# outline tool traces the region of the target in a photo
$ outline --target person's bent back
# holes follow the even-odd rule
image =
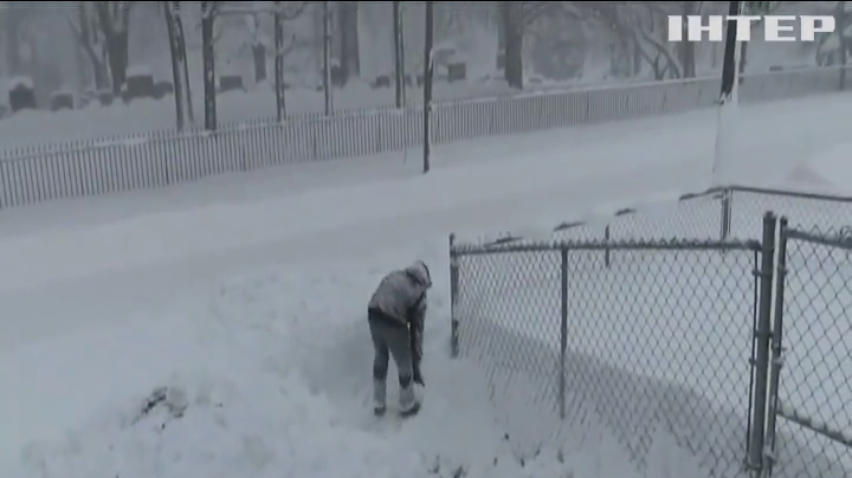
[[[422,261],[418,261],[402,270],[393,271],[384,277],[370,299],[368,306],[368,320],[375,353],[373,364],[374,394],[374,412],[378,415],[384,414],[386,407],[386,382],[390,356],[395,360],[399,374],[400,392],[399,399],[400,413],[407,415],[419,412],[420,404],[414,393],[413,383],[424,384],[420,367],[423,351],[422,341],[427,303],[427,291],[432,285],[429,269]]]

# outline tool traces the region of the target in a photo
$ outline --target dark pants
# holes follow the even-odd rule
[[[407,326],[392,319],[370,311],[368,322],[375,352],[373,367],[373,379],[383,382],[387,377],[390,357],[392,356],[398,369],[400,386],[404,388],[408,387],[411,383],[413,375],[413,358],[411,344],[411,337]]]

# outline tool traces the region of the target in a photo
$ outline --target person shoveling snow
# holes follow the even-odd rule
[[[375,353],[373,364],[373,383],[374,413],[380,417],[386,412],[387,378],[390,355],[395,360],[399,375],[399,407],[401,416],[410,416],[416,414],[420,408],[420,402],[414,394],[414,383],[424,386],[421,368],[423,349],[422,345],[425,316],[427,305],[427,291],[432,285],[430,271],[424,262],[417,261],[404,269],[393,271],[384,277],[373,294],[368,305],[368,320]]]

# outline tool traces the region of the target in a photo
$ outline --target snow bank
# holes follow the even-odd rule
[[[603,241],[605,237],[604,229],[612,224],[610,240],[630,239],[639,240],[649,240],[654,238],[708,239],[713,236],[703,235],[703,231],[691,231],[686,227],[672,227],[682,218],[677,215],[686,207],[692,207],[693,203],[685,203],[680,200],[684,193],[676,190],[667,190],[634,197],[624,197],[614,200],[610,200],[587,209],[585,213],[579,210],[575,212],[539,214],[536,219],[506,232],[475,237],[456,235],[456,241],[485,244],[490,243],[545,242],[555,240],[570,240]],[[628,237],[611,233],[622,229],[625,221],[637,223],[655,223],[657,230],[647,229],[641,234]],[[666,227],[659,228],[666,222],[671,223]]]
[[[18,76],[7,79],[7,85],[8,91],[19,87],[23,87],[32,90],[34,89],[34,83],[31,77],[23,76]]]
[[[557,211],[568,209],[561,198],[574,197],[573,204],[582,205],[610,195],[615,190],[627,193],[641,183],[632,184],[636,170],[652,175],[652,181],[666,179],[652,168],[681,160],[681,150],[676,148],[637,164],[632,153],[639,144],[628,142],[608,145],[590,144],[573,150],[578,157],[598,159],[581,167],[564,159],[564,149],[557,143],[552,151],[541,150],[484,164],[476,162],[433,171],[429,175],[379,181],[332,189],[317,188],[294,195],[243,203],[208,204],[204,207],[137,217],[99,226],[59,230],[46,234],[24,235],[0,241],[0,268],[22,272],[0,282],[0,289],[26,287],[43,282],[47,276],[54,280],[184,258],[266,243],[355,228],[371,232],[367,240],[375,242],[380,221],[385,221],[387,234],[402,234],[399,221],[409,221],[408,229],[431,235],[448,233],[462,224],[524,223],[531,211],[542,212],[542,203]],[[51,271],[31,266],[33,257]],[[75,254],[67,254],[68,244],[74,244]],[[672,138],[683,138],[684,132],[672,132]],[[389,202],[388,198],[405,198]]]
[[[44,370],[38,375],[2,373],[10,404],[0,409],[7,430],[3,450],[19,449],[18,440],[32,434],[27,422],[41,420],[43,426],[72,430],[40,430],[39,439],[25,446],[20,459],[10,465],[8,475],[24,478],[81,478],[95,476],[157,476],[168,478],[192,476],[317,477],[511,477],[522,476],[594,478],[638,476],[616,442],[592,423],[565,435],[564,446],[539,447],[534,454],[522,454],[513,445],[514,433],[489,404],[489,391],[483,373],[470,363],[450,360],[446,354],[447,268],[443,243],[372,259],[305,270],[267,270],[241,277],[219,289],[208,305],[186,311],[198,318],[140,322],[100,332],[99,340],[83,334],[69,343],[77,362],[88,356],[87,366],[70,375],[62,361],[69,358],[44,343],[31,364]],[[390,416],[378,423],[370,412],[371,348],[362,304],[383,271],[420,256],[432,265],[437,286],[430,303],[432,322],[427,325],[425,375],[429,386],[421,416],[402,423]],[[112,367],[104,352],[116,353],[129,335],[136,337],[132,348],[147,349],[150,355],[134,367]],[[40,416],[43,406],[62,409],[62,421]],[[89,400],[54,400],[69,393]],[[0,363],[19,364],[15,357],[4,357]],[[391,379],[391,399],[397,393]]]
[[[852,142],[844,142],[824,149],[792,169],[786,176],[782,182],[787,185],[798,187],[813,187],[819,189],[826,189],[841,192],[852,193]]]
[[[698,451],[708,460],[707,444],[713,438],[702,434],[725,410],[683,386],[632,374],[582,353],[570,352],[569,417],[562,423],[555,413],[552,369],[529,367],[547,362],[558,352],[534,338],[480,317],[469,317],[463,327],[478,327],[479,345],[465,342],[476,359],[448,359],[449,265],[443,240],[404,251],[303,269],[272,268],[240,276],[215,290],[206,303],[190,305],[172,318],[140,320],[29,347],[27,351],[0,357],[0,379],[5,389],[0,408],[2,451],[24,450],[2,471],[20,478],[88,478],[92,476],[161,476],[280,477],[282,472],[301,477],[488,477],[593,478],[655,476],[705,477],[705,468],[718,460],[738,459],[742,456],[717,456],[705,463],[686,449]],[[392,417],[378,422],[370,415],[371,345],[364,319],[364,301],[383,272],[420,257],[430,264],[435,282],[425,340],[424,374],[428,384],[421,416],[402,423]],[[732,436],[716,438],[732,443],[742,440],[741,430],[731,430]],[[528,352],[522,362],[504,355],[510,350]],[[804,456],[808,463],[824,463],[824,456]],[[390,398],[397,394],[391,379]]]

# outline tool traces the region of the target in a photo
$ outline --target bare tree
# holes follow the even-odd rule
[[[107,71],[111,80],[111,89],[115,95],[120,94],[125,81],[128,64],[129,34],[129,19],[131,10],[135,2],[127,1],[96,1],[92,2],[77,2],[76,15],[69,15],[68,20],[77,41],[91,62],[96,86],[99,89],[106,87]]]
[[[111,76],[113,93],[118,95],[125,82],[128,63],[129,31],[129,21],[130,11],[135,2],[127,1],[96,1],[94,4],[100,30],[104,40],[105,52]]]
[[[681,78],[694,78],[696,75],[696,44],[693,42],[681,42],[677,44],[677,53],[681,68]],[[700,11],[701,3],[688,0],[681,1],[681,14],[685,16],[690,15],[697,15]]]
[[[267,45],[266,41],[269,35],[264,34],[261,20],[262,16],[271,14],[273,19],[273,45],[276,28],[276,18],[280,22],[281,32],[285,30],[285,22],[295,21],[302,16],[313,2],[307,1],[273,1],[270,7],[257,4],[221,4],[219,8],[219,15],[239,14],[245,15],[250,35],[249,47],[252,55],[256,82],[260,82],[266,80],[266,63],[269,57],[275,58],[279,53],[285,57],[293,50],[304,45],[297,41],[295,35],[291,35],[288,42],[283,41],[288,39],[287,35],[282,36],[281,46],[277,49],[272,45]],[[214,36],[214,43],[220,38],[222,31],[218,31]]]
[[[256,10],[246,14],[246,20],[250,35],[250,47],[253,65],[255,83],[260,83],[265,81],[267,77],[267,46],[262,32],[260,18],[260,12]],[[280,8],[280,1],[275,1],[275,21],[280,18],[277,12]]]
[[[204,112],[205,116],[204,121],[205,129],[209,131],[215,130],[217,126],[216,109],[216,79],[214,33],[214,27],[217,15],[218,6],[218,2],[212,1],[201,1],[201,18],[202,42],[204,101]]]
[[[21,44],[24,40],[27,25],[32,15],[31,2],[3,2],[2,15],[3,42],[5,45],[5,53],[7,73],[10,76],[23,74],[24,64],[21,53],[22,49]]]
[[[274,34],[274,50],[275,54],[274,63],[274,75],[276,106],[276,118],[280,123],[286,116],[286,103],[284,73],[284,63],[283,59],[284,39],[283,22],[281,10],[282,8],[280,0],[276,0],[274,4],[273,22]],[[265,56],[263,61],[266,61]]]
[[[395,98],[395,104],[397,108],[402,108],[405,103],[405,85],[404,44],[401,9],[401,0],[393,0],[392,5],[394,58]]]
[[[185,35],[180,8],[180,1],[162,1],[162,7],[168,33],[173,77],[177,124],[178,128],[182,130],[185,126],[187,121],[194,122],[190,85],[188,74]]]
[[[519,89],[523,88],[524,71],[523,62],[524,34],[526,29],[537,19],[553,9],[560,7],[560,2],[530,1],[502,1],[498,3],[499,13],[498,31],[501,35],[504,61],[503,62],[505,78],[510,87]]]
[[[358,25],[359,11],[359,1],[337,1],[337,15],[339,38],[340,66],[344,84],[352,77],[360,76],[360,64],[359,37]]]
[[[279,122],[286,117],[286,101],[285,96],[286,84],[284,78],[284,59],[294,50],[300,47],[308,46],[306,42],[297,40],[296,35],[292,34],[288,37],[285,32],[285,23],[299,19],[314,2],[304,1],[276,1],[263,5],[257,4],[225,4],[219,1],[218,16],[234,14],[245,15],[249,27],[250,39],[248,46],[251,50],[255,73],[255,82],[260,82],[266,79],[267,59],[272,56],[274,64],[274,86],[276,97],[276,117]],[[264,42],[270,36],[263,34],[261,15],[272,15],[272,31],[273,45],[269,46]],[[212,43],[216,44],[222,32],[214,35]]]
[[[634,58],[634,73],[638,73],[638,61],[641,60],[651,68],[654,79],[679,78],[683,76],[683,69],[678,57],[690,59],[694,71],[695,50],[682,50],[679,55],[672,51],[665,40],[666,30],[666,16],[670,14],[680,14],[685,6],[685,2],[632,2],[606,1],[604,2],[576,2],[576,9],[579,15],[592,21],[596,21],[603,25],[619,39],[623,49],[630,50]]]
[[[841,66],[840,75],[840,82],[839,89],[842,91],[846,89],[846,81],[847,73],[846,69],[850,44],[846,32],[849,25],[849,21],[846,1],[838,1],[834,11],[834,15],[837,20],[836,29],[839,41],[838,56],[838,62]]]
[[[431,138],[430,131],[430,121],[432,106],[432,89],[433,83],[434,61],[433,49],[434,45],[434,4],[432,0],[427,0],[425,6],[425,40],[423,84],[423,90],[424,94],[423,99],[423,174],[428,173],[430,169]]]
[[[68,22],[79,46],[83,51],[91,64],[93,78],[96,90],[102,90],[108,87],[109,76],[105,61],[105,49],[99,33],[93,5],[87,2],[79,2],[76,6],[75,16],[68,15]]]
[[[331,39],[332,33],[331,29],[332,13],[328,0],[324,0],[322,4],[323,28],[323,81],[324,103],[324,111],[326,115],[330,115],[333,109],[333,88],[331,66]]]

